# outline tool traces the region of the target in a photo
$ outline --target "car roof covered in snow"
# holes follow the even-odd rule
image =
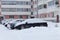
[[[27,19],[24,21],[16,24],[15,27],[22,24],[29,23],[37,23],[44,22],[48,22],[43,20],[43,19],[34,18],[32,19]]]

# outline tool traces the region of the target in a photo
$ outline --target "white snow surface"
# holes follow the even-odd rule
[[[9,30],[7,28],[0,24],[0,40],[60,40],[60,26],[59,27],[60,23],[55,24],[57,25],[57,27],[55,27],[56,26],[50,23],[50,26],[47,27],[35,27],[34,29],[33,27],[27,29],[22,29],[22,30]],[[57,24],[58,24],[58,25]]]
[[[3,31],[8,30],[4,25],[0,24],[0,31]]]

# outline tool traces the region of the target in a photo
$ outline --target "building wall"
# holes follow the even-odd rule
[[[1,0],[0,1],[0,16],[1,14]]]
[[[1,14],[5,16],[5,18],[9,19],[10,17],[8,16],[14,16],[14,18],[18,19],[21,14],[23,17],[22,18],[24,18],[26,16],[32,15],[31,14],[31,0],[1,0]],[[24,15],[25,15],[25,16],[24,16]]]
[[[59,13],[60,13],[59,9],[60,10],[60,0],[1,0],[0,4],[1,3],[1,13],[3,16],[8,19],[10,18],[10,16],[12,16],[12,18],[16,18],[16,19],[20,18],[20,16],[25,19],[25,18],[30,18],[30,16],[38,17],[38,18],[48,18],[48,17],[51,17],[52,18],[52,17],[56,17],[57,14],[60,15]],[[7,2],[6,1],[15,1],[14,4],[11,4],[11,3],[10,4],[8,3],[7,4],[9,4],[9,5],[3,5],[2,3],[3,3],[3,1]],[[57,4],[55,2],[58,1],[59,4]],[[23,3],[19,4],[20,2],[23,2]],[[24,3],[24,2],[27,2],[27,3]],[[30,4],[28,4],[29,2]],[[16,3],[16,2],[18,2]],[[12,2],[13,3],[13,2]],[[19,3],[18,3],[19,2]],[[32,6],[32,7],[31,6]]]
[[[60,3],[60,0],[43,0],[42,0],[38,2],[38,10],[39,11],[35,12],[35,15],[39,17],[39,18],[43,18],[52,17],[50,18],[55,17],[57,16],[55,15],[60,15],[59,13],[60,13],[59,9],[60,11],[60,5],[59,7]],[[45,8],[44,8],[43,4],[44,6],[46,3],[47,7]],[[54,2],[58,1],[59,4],[57,4]],[[37,12],[38,12],[38,13],[37,14]]]

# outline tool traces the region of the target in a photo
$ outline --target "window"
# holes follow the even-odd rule
[[[31,15],[33,15],[33,12],[31,12]]]
[[[16,5],[16,2],[14,1],[2,1],[2,3],[1,1],[2,5]]]
[[[29,1],[1,1],[2,5],[30,5],[32,3]]]
[[[9,15],[9,18],[14,18],[14,16],[13,15]]]
[[[31,5],[31,8],[33,8],[33,5]]]
[[[48,1],[48,6],[53,6],[54,4],[54,0],[49,2]]]
[[[15,12],[16,10],[16,8],[2,8],[2,12]]]
[[[27,2],[29,1],[25,2],[26,5],[31,5],[31,2]]]
[[[42,4],[38,6],[38,10],[39,9],[47,8],[47,4]]]
[[[42,9],[43,8],[43,4],[41,5],[40,6],[39,4],[38,9]]]
[[[19,15],[19,18],[28,18],[28,15]]]
[[[31,12],[31,8],[2,8],[2,12]]]
[[[22,18],[22,15],[19,15],[19,18]]]
[[[30,1],[33,2],[33,0]]]
[[[27,19],[29,17],[26,15],[22,15],[23,20],[24,19]]]
[[[19,18],[23,18],[24,19],[28,18],[28,15],[19,15]]]
[[[59,0],[55,0],[55,4],[58,5],[59,4]]]
[[[47,8],[47,4],[44,4],[44,8]]]

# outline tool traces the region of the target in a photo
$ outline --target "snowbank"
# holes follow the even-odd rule
[[[28,29],[18,30],[8,30],[2,25],[0,25],[0,40],[60,40],[60,27],[56,27],[52,28],[53,26],[53,24],[50,24],[51,27],[36,27],[34,28],[32,27]]]
[[[0,31],[8,30],[4,25],[0,24]]]

